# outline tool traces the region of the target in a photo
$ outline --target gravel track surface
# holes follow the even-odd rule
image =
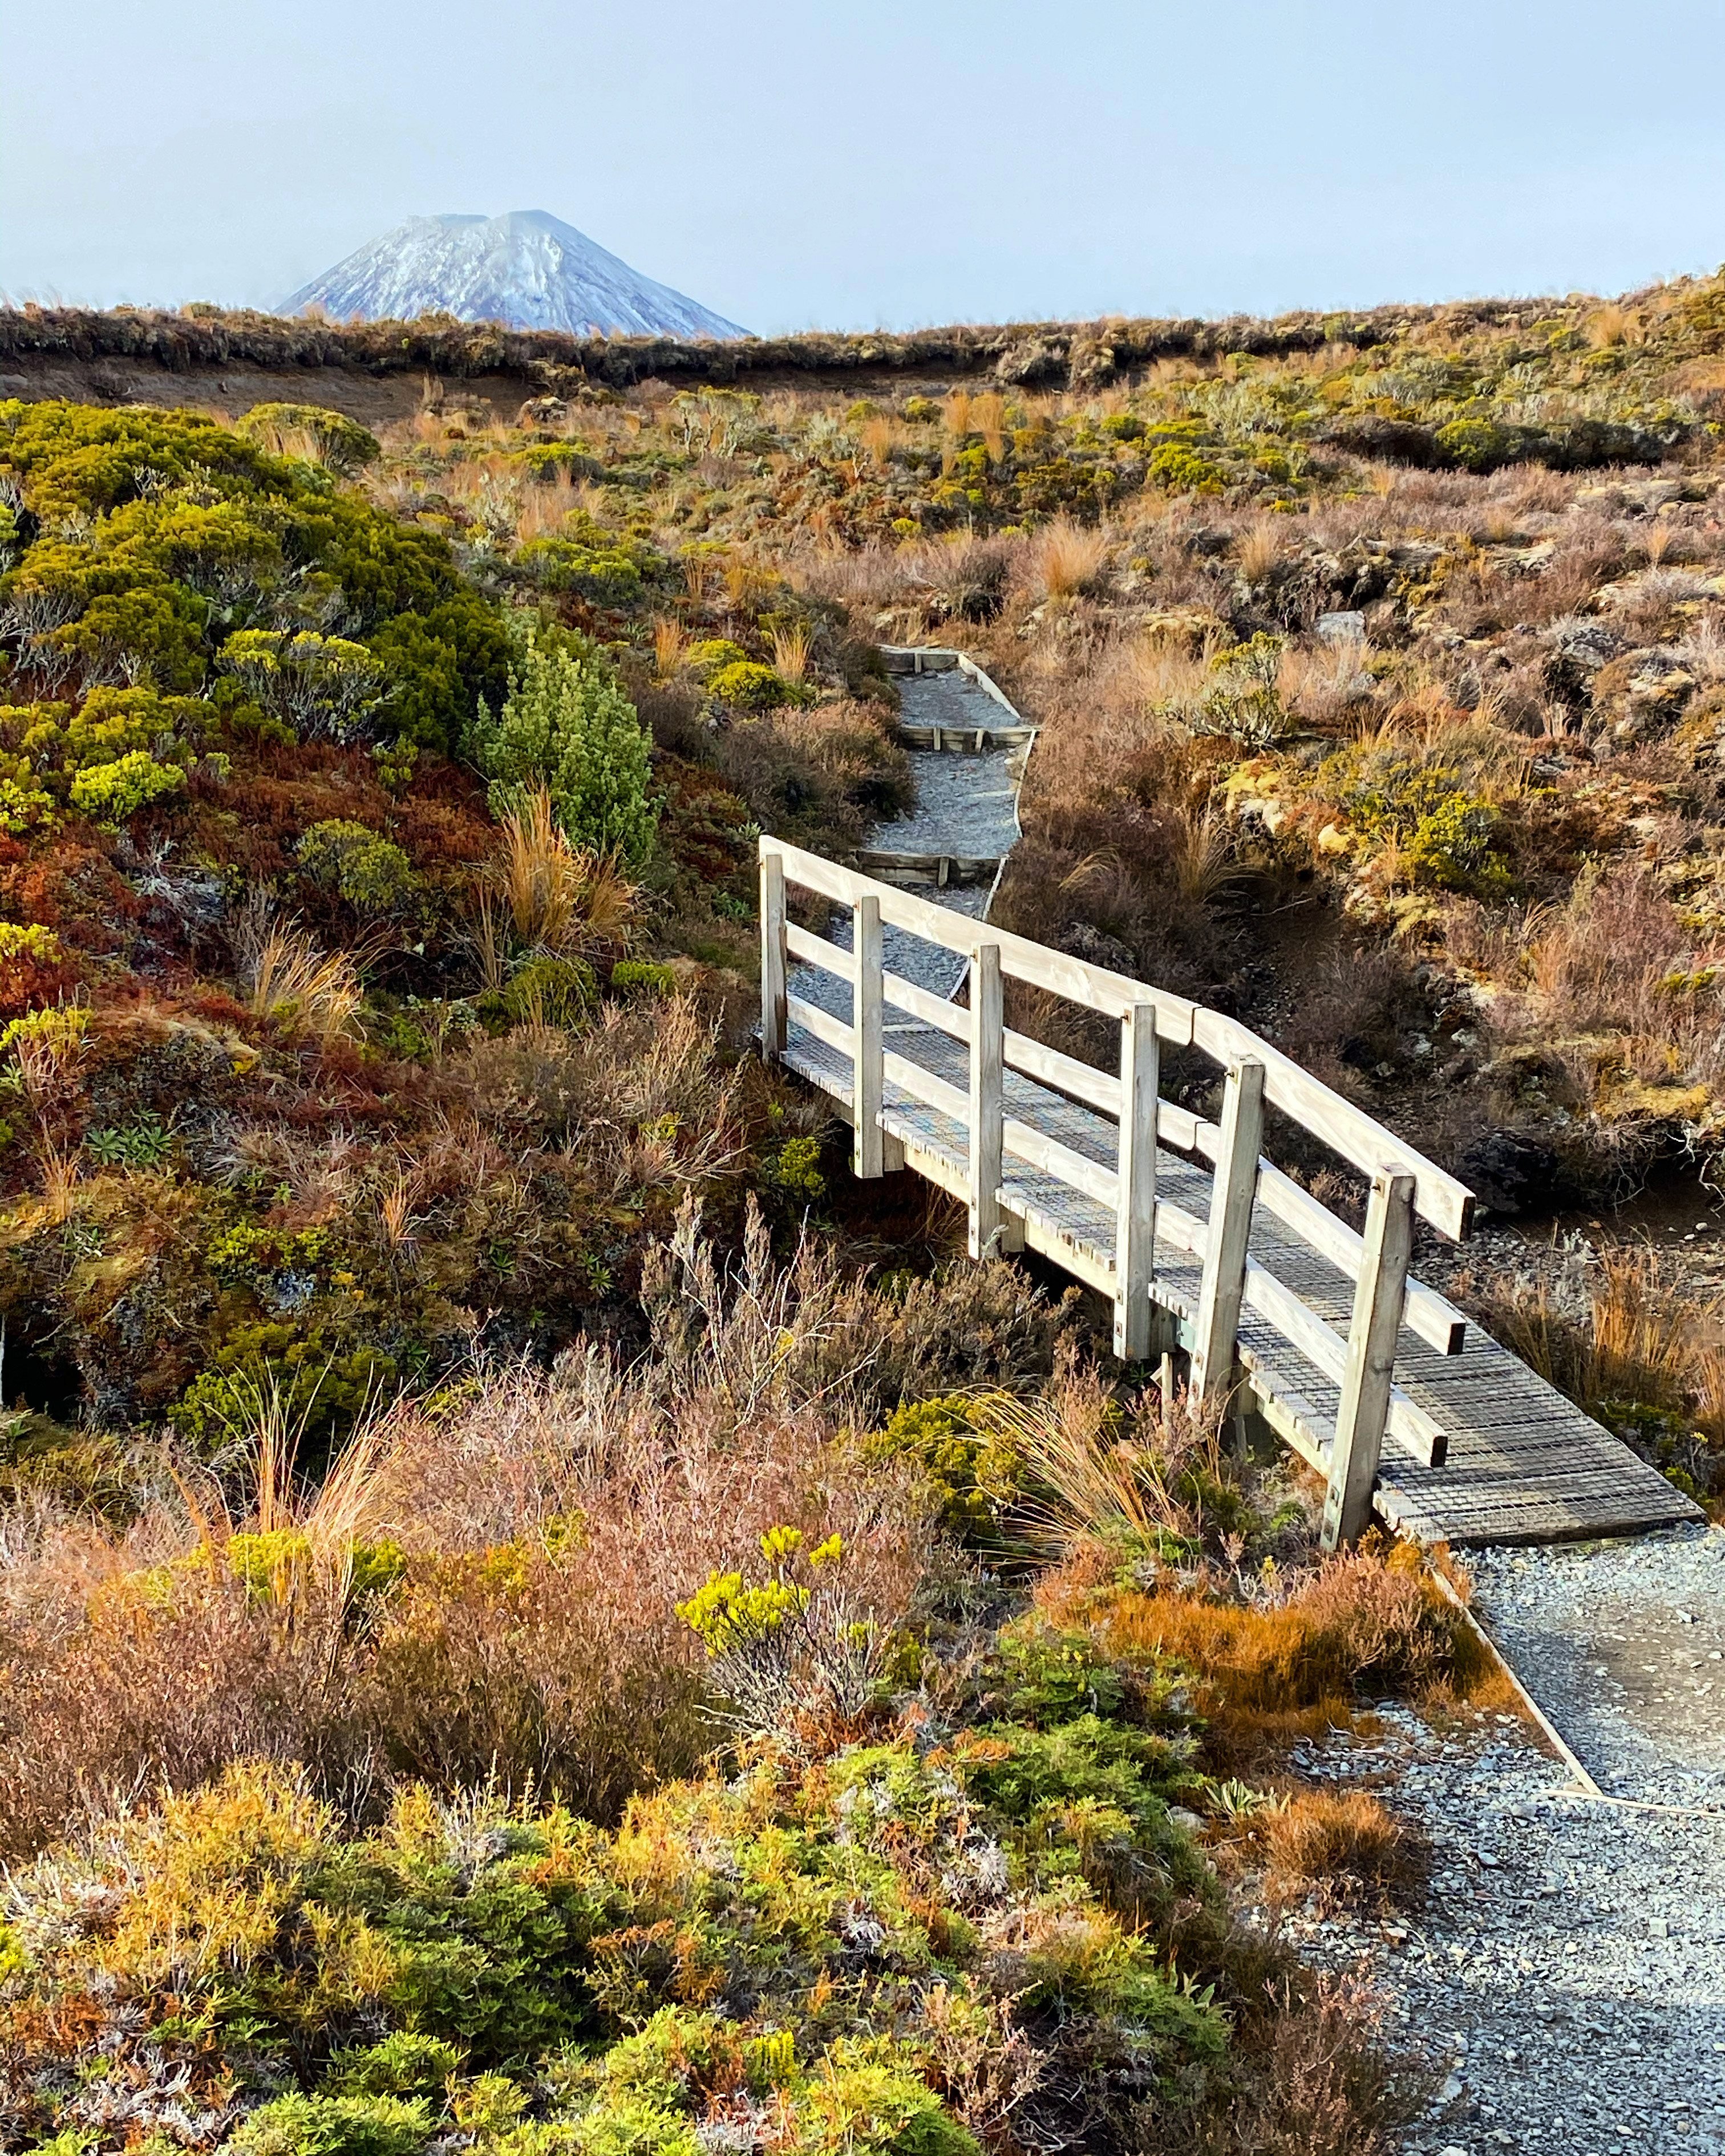
[[[1502,2149],[1576,2156],[1725,2148],[1725,1817],[1633,1808],[1566,1793],[1566,1770],[1545,1755],[1520,1722],[1488,1715],[1438,1730],[1404,1708],[1385,1707],[1365,1730],[1331,1738],[1297,1763],[1315,1782],[1368,1787],[1423,1830],[1433,1846],[1432,1871],[1421,1906],[1390,1918],[1333,1917],[1308,1909],[1285,1921],[1283,1932],[1311,1963],[1336,1969],[1363,1969],[1389,2004],[1389,2042],[1430,2071],[1431,2100],[1402,2143],[1407,2156],[1484,2156]]]
[[[1725,1532],[1686,1527],[1626,1542],[1471,1552],[1476,1611],[1607,1797],[1588,1797],[1519,1720],[1468,1713],[1440,1727],[1395,1706],[1294,1758],[1314,1783],[1371,1787],[1432,1845],[1432,1873],[1419,1907],[1395,1917],[1335,1916],[1314,1904],[1281,1920],[1285,1934],[1318,1966],[1364,1969],[1389,2003],[1391,2046],[1430,2069],[1433,2099],[1403,2143],[1408,2156],[1483,2156],[1499,2149],[1595,2156],[1611,2151],[1725,2150],[1725,1740],[1718,1707],[1725,1676]]]
[[[1526,1550],[1498,1548],[1469,1553],[1478,1614],[1536,1697],[1601,1788],[1620,1796],[1717,1809],[1725,1815],[1725,1529],[1697,1525],[1670,1529],[1635,1539]]]

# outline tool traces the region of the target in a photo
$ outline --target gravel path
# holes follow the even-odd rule
[[[1478,1613],[1525,1682],[1601,1787],[1621,1796],[1725,1810],[1725,1529],[1699,1525],[1671,1529],[1632,1541],[1469,1553]]]
[[[1335,1918],[1308,1907],[1281,1927],[1307,1960],[1335,1969],[1363,1969],[1389,2003],[1390,2045],[1430,2071],[1432,2099],[1402,2143],[1406,2156],[1485,2156],[1501,2149],[1575,2156],[1725,2148],[1725,1818],[1634,1809],[1563,1793],[1564,1772],[1509,1717],[1470,1716],[1445,1731],[1389,1706],[1353,1736],[1337,1732],[1296,1762],[1314,1782],[1367,1786],[1423,1829],[1433,1845],[1433,1871],[1420,1907],[1394,1917]]]
[[[1295,1756],[1295,1767],[1313,1782],[1369,1786],[1422,1830],[1434,1851],[1431,1876],[1419,1908],[1397,1917],[1337,1917],[1313,1904],[1283,1920],[1282,1929],[1307,1958],[1324,1967],[1365,1969],[1389,2004],[1391,2044],[1430,2069],[1435,2095],[1404,2144],[1407,2156],[1483,2156],[1497,2148],[1595,2156],[1611,2151],[1725,2150],[1725,1531],[1695,1526],[1614,1543],[1470,1552],[1476,1612],[1606,1797],[1587,1797],[1519,1720],[1472,1713],[1439,1727],[1396,1706]]]

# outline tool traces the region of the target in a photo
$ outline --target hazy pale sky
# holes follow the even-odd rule
[[[1260,312],[1478,295],[1620,290],[1725,259],[1725,9],[1719,0],[1447,0],[1439,8],[1407,1],[916,0],[914,6],[687,0],[601,8],[581,0],[85,0],[10,8],[0,59],[0,293],[74,302],[270,304],[409,214],[545,208],[635,265],[757,331],[1109,314]]]

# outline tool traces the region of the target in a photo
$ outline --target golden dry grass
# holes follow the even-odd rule
[[[681,671],[690,641],[688,633],[681,623],[674,619],[662,617],[653,624],[653,644],[655,675],[662,681],[674,680]]]
[[[1096,581],[1106,563],[1110,550],[1110,536],[1101,530],[1085,527],[1064,516],[1053,519],[1032,538],[1028,551],[1029,566],[1040,594],[1046,599],[1063,599],[1085,590]]]
[[[1269,1861],[1266,1884],[1272,1898],[1285,1904],[1313,1892],[1345,1899],[1389,1901],[1415,1887],[1425,1874],[1425,1851],[1420,1838],[1368,1791],[1312,1791],[1296,1794],[1284,1808],[1264,1813],[1258,1830]]]
[[[253,1014],[269,1019],[290,1034],[311,1036],[326,1049],[336,1039],[357,1037],[364,996],[354,957],[347,952],[323,952],[305,929],[294,921],[270,920],[259,922],[244,942],[240,955]]]
[[[1649,1245],[1624,1245],[1601,1250],[1589,1296],[1587,1322],[1579,1325],[1557,1303],[1546,1278],[1512,1284],[1490,1298],[1492,1329],[1537,1372],[1586,1406],[1608,1410],[1612,1404],[1636,1403],[1691,1419],[1712,1446],[1725,1448],[1725,1296],[1696,1291]]]
[[[583,956],[601,948],[624,949],[632,936],[638,888],[616,863],[575,847],[556,820],[548,793],[542,787],[528,792],[519,805],[500,819],[501,844],[485,887],[499,894],[521,947],[564,957]]]
[[[1289,536],[1286,519],[1266,516],[1252,523],[1238,541],[1235,558],[1242,577],[1250,585],[1261,583],[1271,574],[1284,556]]]
[[[1007,410],[1004,398],[997,391],[988,391],[973,398],[969,413],[969,429],[981,434],[990,459],[998,464],[1004,456]]]
[[[775,628],[769,634],[774,670],[785,681],[799,685],[807,679],[810,658],[810,635],[807,623],[798,622],[787,627]]]

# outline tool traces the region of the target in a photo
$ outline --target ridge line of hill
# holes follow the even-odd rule
[[[950,326],[905,332],[809,332],[724,341],[650,337],[585,337],[430,316],[412,321],[338,322],[196,305],[180,310],[0,307],[0,360],[122,358],[153,362],[172,372],[235,363],[268,367],[357,368],[379,374],[429,368],[456,374],[578,367],[596,380],[619,387],[654,376],[723,381],[787,371],[824,374],[890,368],[989,372],[1006,383],[1099,386],[1125,371],[1162,359],[1291,355],[1338,343],[1367,350],[1428,323],[1455,332],[1562,322],[1601,304],[1595,296],[1574,295],[1562,300],[1487,300],[1214,319],[1171,317]]]

